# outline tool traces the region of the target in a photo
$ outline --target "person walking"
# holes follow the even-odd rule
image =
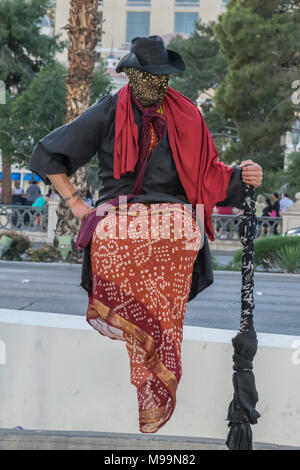
[[[34,207],[40,209],[41,209],[47,205],[48,203],[49,198],[46,196],[42,195],[38,197],[37,197],[35,201],[33,202],[32,207]],[[42,216],[40,212],[36,212],[35,215],[34,226],[40,226],[42,221]]]
[[[37,198],[41,195],[41,191],[36,181],[33,181],[29,186],[27,190],[27,199],[26,204],[28,205],[32,205]]]
[[[190,100],[169,86],[170,74],[184,72],[185,66],[182,57],[177,53],[166,48],[160,36],[133,38],[129,51],[117,65],[116,71],[125,73],[130,81],[115,94],[103,97],[73,121],[55,130],[36,143],[28,167],[48,184],[52,183],[81,222],[76,247],[84,249],[81,286],[88,291],[87,321],[96,331],[110,338],[125,341],[130,362],[130,378],[137,390],[140,432],[155,433],[172,417],[176,404],[176,391],[182,375],[181,350],[183,335],[183,322],[187,303],[214,281],[207,237],[214,241],[212,214],[215,204],[242,207],[244,183],[259,187],[262,182],[262,168],[251,160],[246,160],[238,167],[230,167],[219,161],[217,151],[200,111]],[[68,179],[79,167],[86,164],[97,151],[99,159],[99,198],[94,209],[87,204]],[[186,227],[179,236],[177,227]]]

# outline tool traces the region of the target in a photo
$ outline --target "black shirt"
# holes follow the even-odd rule
[[[118,94],[105,96],[71,122],[63,125],[48,134],[37,143],[33,150],[29,164],[29,169],[41,177],[46,184],[52,184],[46,175],[64,173],[70,176],[80,167],[84,165],[97,153],[98,157],[99,196],[96,205],[124,193],[127,194],[132,192],[136,174],[122,175],[120,179],[113,178],[115,130],[115,117]],[[179,177],[173,157],[167,133],[153,150],[147,164],[142,187],[143,194],[135,196],[132,202],[160,202],[189,203]],[[213,282],[213,275],[207,238],[205,234],[203,247],[199,251],[194,266],[192,285],[189,300]],[[243,196],[241,170],[235,167],[228,187],[226,200],[217,205],[241,207]],[[89,260],[89,249],[85,249],[82,273],[81,286],[88,290],[90,285],[89,280],[90,265]],[[140,137],[142,128],[142,114],[136,105],[132,102],[135,121],[138,127]]]
[[[271,215],[272,209],[272,205],[270,205],[266,206],[263,210],[262,215],[264,217],[270,217]]]
[[[275,200],[274,204],[273,204],[272,208],[276,213],[276,217],[280,217],[280,204],[279,200]]]

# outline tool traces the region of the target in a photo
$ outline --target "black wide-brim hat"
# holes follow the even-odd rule
[[[135,68],[136,69],[154,74],[164,74],[179,73],[185,71],[185,65],[181,55],[174,51],[165,48],[164,42],[160,36],[152,36],[148,37],[137,37],[131,40],[130,52],[121,59],[116,68],[116,72],[119,73],[123,71],[125,67]]]

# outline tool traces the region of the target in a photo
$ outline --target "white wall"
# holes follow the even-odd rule
[[[0,309],[0,334],[1,350],[5,350],[6,358],[0,362],[0,428],[12,428],[19,425],[26,429],[112,432],[120,433],[139,433],[136,392],[129,379],[129,362],[125,344],[103,337],[90,328],[83,317],[55,314]],[[183,348],[183,376],[178,388],[176,409],[172,418],[157,434],[225,439],[227,434],[226,415],[232,396],[232,348],[230,340],[236,332],[185,326]],[[259,348],[255,361],[256,382],[260,400],[257,407],[262,416],[253,430],[254,441],[284,445],[300,446],[300,348],[300,337],[280,335],[259,334]]]

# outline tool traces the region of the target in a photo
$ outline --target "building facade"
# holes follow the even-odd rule
[[[218,16],[223,12],[228,0],[99,0],[99,9],[103,14],[104,23],[103,28],[104,33],[99,47],[102,57],[106,57],[112,53],[115,57],[119,59],[128,51],[130,42],[133,37],[140,36],[159,35],[164,37],[166,43],[178,33],[188,36],[193,31],[195,21],[201,20],[206,23],[213,20],[217,20]],[[61,39],[67,39],[66,31],[60,28],[67,24],[69,7],[69,0],[56,0],[55,23],[55,34],[62,33]],[[67,65],[67,50],[57,56],[56,58]]]

